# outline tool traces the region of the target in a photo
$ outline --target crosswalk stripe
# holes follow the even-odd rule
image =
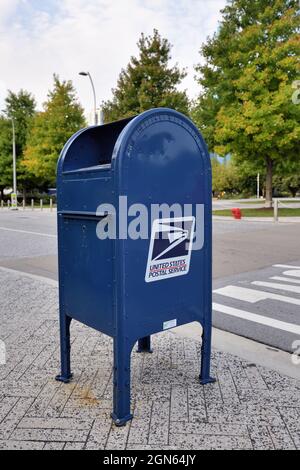
[[[268,287],[273,289],[282,290],[295,293],[300,294],[300,287],[296,286],[280,284],[268,282],[258,281],[253,281],[251,284],[263,287]]]
[[[284,270],[283,275],[287,276],[300,278],[300,270],[287,270],[289,271],[285,271]]]
[[[293,324],[281,321],[260,315],[254,314],[250,312],[243,310],[230,307],[216,303],[213,303],[213,310],[231,316],[239,318],[267,326],[284,331],[295,334],[300,335],[300,326]]]
[[[294,269],[298,269],[299,271],[300,267],[300,266],[289,265],[281,264],[276,264],[272,266],[275,267],[283,268]]]
[[[238,286],[229,285],[225,287],[214,290],[213,292],[217,294],[236,299],[237,300],[243,301],[251,303],[255,303],[261,301],[270,299],[271,300],[276,300],[300,306],[300,299],[296,299],[294,298],[268,292],[251,289]]]

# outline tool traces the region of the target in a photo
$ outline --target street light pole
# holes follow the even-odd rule
[[[94,85],[90,72],[80,72],[79,75],[83,76],[87,76],[89,77],[92,88],[93,93],[94,105],[94,124],[96,125],[98,124],[97,107],[96,94]]]
[[[260,175],[258,172],[257,179],[257,199],[261,198],[260,197]]]
[[[16,163],[16,148],[15,127],[14,120],[15,119],[11,118],[12,124],[12,139],[13,159],[13,191],[11,195],[11,206],[12,210],[17,210],[17,184]]]

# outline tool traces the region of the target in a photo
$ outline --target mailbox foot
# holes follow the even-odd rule
[[[70,382],[72,380],[73,376],[73,374],[71,374],[68,376],[57,375],[55,378],[56,381],[62,382],[66,384]]]
[[[120,427],[125,426],[128,421],[132,420],[133,416],[134,415],[130,414],[122,418],[121,419],[117,417],[115,413],[111,413],[111,417],[114,423],[117,427]]]
[[[199,380],[200,378],[200,384],[203,385],[214,383],[216,382],[216,379],[212,377],[202,379],[200,375]]]
[[[151,336],[146,336],[148,337],[140,338],[138,341],[138,346],[136,352],[139,353],[152,353],[153,351],[151,347]]]

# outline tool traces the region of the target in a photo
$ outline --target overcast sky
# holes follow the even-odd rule
[[[22,87],[33,93],[40,109],[46,98],[48,89],[51,88],[53,72],[59,74],[61,79],[71,79],[77,91],[79,99],[88,114],[92,108],[92,98],[91,89],[87,78],[77,76],[79,71],[88,70],[93,76],[97,93],[97,102],[111,98],[111,88],[115,86],[121,68],[126,66],[131,56],[137,54],[136,44],[141,32],[150,34],[155,28],[173,44],[172,55],[173,61],[188,69],[188,75],[183,84],[190,97],[195,97],[199,90],[194,80],[193,65],[200,61],[199,50],[202,42],[217,29],[221,11],[227,0],[0,0],[0,110],[3,109],[7,88],[17,92]]]

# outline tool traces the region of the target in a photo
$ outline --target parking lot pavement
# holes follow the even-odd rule
[[[153,342],[154,350],[153,355],[132,354],[132,387],[134,420],[125,427],[117,428],[111,423],[110,414],[112,406],[112,344],[109,338],[76,322],[72,326],[72,350],[74,381],[67,385],[55,382],[54,377],[59,369],[57,287],[54,282],[38,280],[22,273],[16,273],[0,269],[0,337],[6,347],[6,365],[0,365],[0,449],[159,449],[300,449],[300,381],[288,378],[280,374],[216,350],[213,353],[213,371],[218,383],[203,387],[198,383],[200,345],[197,341],[181,337],[171,332],[155,335]]]

